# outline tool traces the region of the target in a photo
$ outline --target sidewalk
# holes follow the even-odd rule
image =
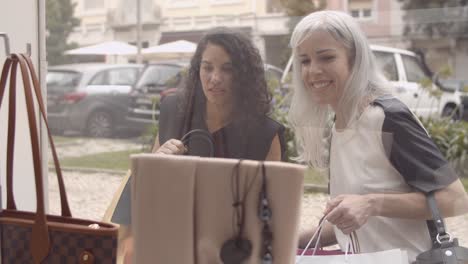
[[[120,185],[125,173],[108,173],[101,171],[70,171],[68,170],[63,172],[72,214],[76,217],[100,221],[116,191]],[[114,139],[96,139],[80,138],[57,146],[57,150],[60,158],[73,156],[88,155],[94,153],[142,148],[136,140]],[[303,230],[309,227],[316,226],[323,212],[328,196],[324,194],[305,194],[302,204],[302,213],[300,229]],[[468,215],[447,219],[446,223],[451,234],[458,238],[461,245],[468,246]],[[49,190],[50,212],[55,215],[60,213],[60,203],[57,184],[55,176],[55,171],[49,171]]]
[[[123,178],[124,174],[120,175],[100,173],[90,173],[66,172],[64,174],[68,195],[69,201],[73,215],[80,218],[91,219],[98,221],[103,217],[104,213],[120,183]],[[325,206],[328,196],[324,194],[308,194],[304,196],[302,205],[301,230],[317,225]],[[468,215],[447,219],[447,225],[452,235],[459,238],[460,245],[468,246]],[[55,178],[55,173],[49,172],[50,208],[51,213],[56,214],[60,213],[60,205],[57,184]]]

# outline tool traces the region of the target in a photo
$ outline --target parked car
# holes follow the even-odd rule
[[[468,121],[468,80],[467,80],[446,79],[448,80],[440,80],[441,85],[446,89],[450,90],[460,96],[463,106],[463,108],[459,109],[457,109],[457,114],[459,114],[463,120]]]
[[[127,123],[125,118],[128,107],[129,99],[129,93],[138,76],[142,66],[134,64],[125,64],[121,65],[113,64],[71,64],[58,66],[49,67],[46,79],[47,85],[47,100],[48,118],[52,131],[56,134],[61,134],[68,130],[77,131],[92,137],[109,137],[115,135],[115,132],[132,129]]]
[[[131,94],[130,105],[127,118],[133,125],[135,129],[142,131],[152,124],[156,124],[159,114],[159,110],[157,107],[157,103],[162,100],[168,95],[183,87],[187,73],[188,61],[179,61],[177,62],[162,62],[150,64],[145,67]],[[282,73],[281,69],[271,65],[265,65],[266,76],[272,84],[279,84],[273,89],[281,89],[280,84]]]
[[[127,122],[131,123],[136,130],[143,132],[146,128],[155,123],[159,113],[159,109],[157,108],[158,102],[167,95],[173,92],[183,85],[183,79],[184,70],[188,66],[188,62],[184,61],[165,62],[153,63],[146,65],[134,87],[130,94],[130,101],[127,114]]]
[[[394,89],[393,93],[401,100],[408,105],[411,110],[419,116],[424,117],[434,117],[447,116],[451,115],[454,110],[461,106],[461,98],[453,91],[440,89],[435,83],[431,88],[440,90],[440,101],[431,95],[428,89],[424,88],[421,82],[425,79],[431,79],[430,73],[427,71],[423,60],[413,52],[407,50],[387,47],[375,45],[371,45],[374,54],[378,65],[381,69],[383,73],[393,85]],[[283,85],[290,85],[287,74],[292,68],[292,56],[287,65],[282,78]]]

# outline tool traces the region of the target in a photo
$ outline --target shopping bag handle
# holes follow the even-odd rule
[[[312,255],[315,256],[323,230],[324,225],[327,221],[326,219],[327,215],[325,215],[319,220],[319,225],[314,233],[311,238],[306,245],[301,254],[296,260],[295,264],[300,264],[301,260],[312,243],[314,239],[316,239],[314,249]],[[346,261],[348,257],[348,253],[351,252],[351,254],[355,254],[357,252],[354,252],[354,248],[352,245],[352,240],[350,236],[348,236],[345,249],[345,259]]]

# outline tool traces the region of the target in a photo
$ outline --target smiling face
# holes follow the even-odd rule
[[[319,30],[311,33],[299,44],[297,49],[301,68],[301,76],[305,87],[312,101],[319,104],[330,104],[335,110],[342,95],[346,83],[350,75],[350,65],[348,57],[348,53],[344,45],[339,42],[331,35],[325,31]]]
[[[209,43],[208,43],[202,55],[200,70],[200,78],[204,94],[207,99],[207,103],[218,105],[229,104],[232,102],[232,97],[233,67],[231,59],[228,53],[221,46]]]

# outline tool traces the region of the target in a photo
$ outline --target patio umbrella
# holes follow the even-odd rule
[[[70,55],[128,55],[137,53],[137,49],[135,46],[128,44],[124,42],[116,41],[112,41],[106,42],[90,46],[69,50],[64,53]]]
[[[151,47],[142,50],[142,53],[145,58],[178,58],[190,56],[195,52],[197,45],[196,43],[191,42],[184,40],[179,40],[177,41],[171,42]]]

